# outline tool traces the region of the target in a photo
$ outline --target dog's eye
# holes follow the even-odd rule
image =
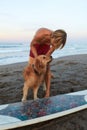
[[[47,58],[45,57],[44,55],[43,59]]]

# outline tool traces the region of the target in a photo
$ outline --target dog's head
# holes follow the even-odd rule
[[[52,60],[52,56],[40,55],[35,59],[35,63],[34,67],[39,74],[44,73],[46,71],[47,67],[47,66]]]

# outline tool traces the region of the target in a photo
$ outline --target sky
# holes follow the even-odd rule
[[[42,27],[48,28],[52,30],[60,29],[64,29],[67,33],[68,37],[68,39],[86,39],[87,41],[87,0],[0,0],[0,42],[27,42],[31,41],[34,35],[37,30],[38,29]]]

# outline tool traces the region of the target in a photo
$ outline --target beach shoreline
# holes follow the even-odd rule
[[[79,55],[75,55],[62,57],[54,59],[51,64],[51,70],[55,77],[52,79],[51,84],[51,92],[50,96],[53,96],[61,94],[73,92],[87,89],[87,54],[83,54]],[[3,104],[16,102],[20,102],[22,97],[22,90],[24,81],[22,73],[24,68],[27,64],[27,62],[23,62],[21,63],[17,63],[8,65],[0,66],[0,104]],[[48,126],[48,122],[42,124],[42,126],[40,125],[36,125],[32,126],[32,130],[36,128],[38,129],[36,130],[40,130],[44,128],[44,130],[49,130],[47,129],[54,130],[52,129],[59,130],[57,129],[66,130],[75,130],[73,129],[80,130],[87,130],[87,110],[83,110],[85,111],[82,111],[73,115],[73,114],[66,117],[64,117],[60,119],[56,119],[52,121],[48,121],[50,122]],[[38,95],[41,98],[43,98],[45,94],[43,91],[42,87],[40,87]],[[32,90],[30,90],[28,96],[28,100],[32,100],[33,99],[33,95]]]
[[[66,93],[73,92],[81,90],[83,90],[87,89],[87,81],[86,83],[87,77],[87,55],[85,54],[86,55],[82,54],[84,55],[75,55],[62,57],[54,59],[51,64],[51,70],[55,77],[52,79],[51,84],[51,95],[49,96],[54,96],[60,94]],[[0,93],[3,93],[1,94],[0,95],[0,104],[10,103],[17,102],[21,101],[22,94],[22,90],[24,81],[23,76],[23,70],[24,68],[27,64],[27,62],[21,62],[23,63],[18,63],[7,65],[0,66]],[[44,96],[44,93],[42,89],[42,87],[41,86],[39,92],[38,96],[41,98],[45,97]],[[31,89],[29,93],[28,99],[33,99],[33,95]]]

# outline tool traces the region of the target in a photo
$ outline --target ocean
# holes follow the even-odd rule
[[[4,65],[16,63],[28,61],[29,56],[29,52],[30,48],[29,47],[29,43],[0,43],[0,65]],[[56,58],[64,56],[79,54],[87,54],[87,43],[85,42],[82,43],[76,42],[77,43],[73,42],[67,42],[64,48],[60,50],[57,50],[52,54],[53,58]]]

